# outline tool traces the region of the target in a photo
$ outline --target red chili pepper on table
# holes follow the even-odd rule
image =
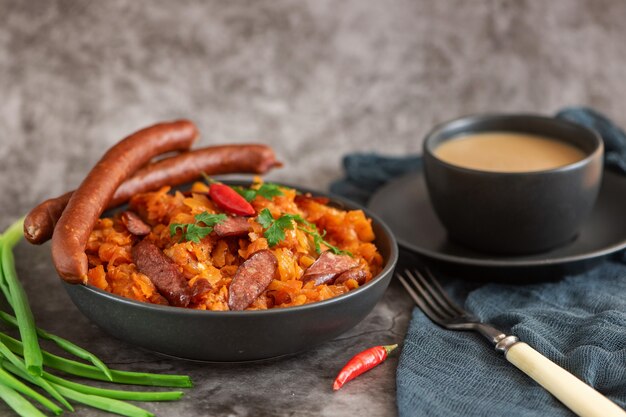
[[[254,216],[256,213],[254,207],[232,188],[224,184],[218,183],[212,183],[209,187],[209,196],[216,204],[219,207],[223,210],[229,213],[242,216]]]
[[[349,360],[339,373],[336,378],[333,385],[333,389],[336,390],[340,389],[345,383],[353,379],[359,375],[371,369],[381,363],[387,358],[389,353],[399,346],[395,343],[394,345],[376,346],[359,353]]]

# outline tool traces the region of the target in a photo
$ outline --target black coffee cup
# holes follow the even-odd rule
[[[507,254],[526,254],[542,252],[567,243],[576,237],[583,223],[591,212],[596,199],[601,181],[603,165],[603,142],[595,132],[582,126],[564,120],[534,115],[491,115],[487,114],[464,117],[439,125],[426,136],[423,148],[424,169],[428,191],[435,211],[453,241],[483,252]],[[468,134],[487,132],[505,132],[531,134],[558,140],[575,146],[585,153],[584,159],[562,167],[541,171],[517,172],[496,172],[465,168],[445,162],[436,156],[435,149],[443,143]]]

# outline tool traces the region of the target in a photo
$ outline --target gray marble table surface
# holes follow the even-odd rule
[[[221,143],[261,141],[274,147],[286,166],[268,178],[322,190],[341,175],[341,155],[356,151],[375,151],[398,156],[420,151],[422,137],[435,124],[463,114],[485,112],[538,112],[550,115],[565,105],[588,105],[606,113],[620,125],[626,125],[626,24],[626,2],[619,0],[437,0],[364,0],[136,1],[0,0],[0,228],[4,228],[40,201],[75,187],[106,149],[130,132],[158,121],[186,117],[197,122],[203,135],[197,146]],[[20,244],[16,251],[18,268],[40,325],[96,352],[114,368],[190,374],[196,384],[180,402],[145,405],[159,416],[395,416],[395,354],[385,364],[334,394],[330,385],[337,368],[356,351],[374,344],[403,340],[412,304],[394,283],[373,312],[350,332],[298,356],[263,363],[230,365],[202,364],[173,360],[135,348],[102,333],[73,307],[50,264],[49,246],[36,247]],[[80,407],[78,415],[92,417],[106,414]],[[0,403],[0,416],[9,415],[7,407]]]

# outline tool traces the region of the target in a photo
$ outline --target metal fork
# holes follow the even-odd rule
[[[492,326],[482,322],[477,318],[464,310],[451,300],[428,268],[422,273],[418,270],[411,271],[406,269],[403,274],[395,274],[420,309],[436,324],[450,330],[470,330],[478,332],[486,338],[495,346],[496,350],[505,354],[506,359],[542,386],[576,414],[583,417],[625,417],[626,413],[621,408],[575,376],[548,359],[515,336],[506,334]]]

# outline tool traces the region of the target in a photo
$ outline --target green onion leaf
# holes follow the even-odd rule
[[[0,245],[2,249],[0,252],[3,275],[7,285],[9,294],[4,294],[15,313],[19,327],[20,336],[24,344],[24,354],[27,371],[33,375],[41,375],[42,371],[42,356],[35,329],[34,319],[24,290],[17,277],[12,250],[23,236],[23,219],[20,219],[8,228],[3,235]]]
[[[60,348],[77,357],[90,362],[104,373],[111,382],[112,380],[112,376],[109,369],[97,356],[90,352],[61,337],[57,336],[37,327],[36,330],[38,336],[44,339],[49,340],[57,344]],[[17,327],[17,320],[13,316],[2,311],[0,311],[0,319],[12,326]]]
[[[182,391],[128,391],[107,389],[89,386],[73,382],[44,371],[43,377],[48,381],[74,390],[85,394],[96,395],[109,398],[121,400],[142,401],[172,401],[180,399],[183,395]]]
[[[20,358],[19,358],[12,352],[9,349],[4,343],[0,343],[0,353],[3,360],[2,367],[23,378],[39,386],[68,409],[68,410],[73,411],[73,407],[69,404],[65,398],[46,381],[40,376],[28,373],[27,368]],[[16,371],[14,372],[13,367]]]
[[[150,386],[177,387],[187,388],[194,386],[188,376],[181,375],[155,374],[115,370],[111,369],[111,374],[115,383]],[[109,381],[102,371],[95,367],[55,355],[42,350],[44,365],[64,372],[68,374],[101,381]],[[0,332],[0,341],[6,345],[11,351],[19,355],[23,355],[23,343],[5,334]]]
[[[57,415],[63,412],[59,406],[15,377],[16,376],[41,388],[69,410],[75,410],[66,398],[95,408],[130,417],[152,417],[153,413],[120,400],[143,401],[171,401],[179,399],[183,395],[181,391],[147,392],[116,390],[93,387],[70,381],[43,371],[43,364],[70,374],[97,380],[140,385],[192,387],[188,376],[152,374],[111,370],[95,355],[63,338],[36,327],[26,295],[16,274],[13,248],[22,237],[23,218],[9,227],[0,237],[0,289],[16,315],[0,311],[0,320],[19,329],[22,342],[0,332],[0,398],[21,416],[40,417],[45,415],[20,394],[30,397]],[[198,223],[190,225],[171,225],[170,230],[179,230],[197,237],[210,233],[214,225],[225,219],[226,215],[211,215],[204,213],[195,217]],[[81,359],[88,361],[91,365],[63,358],[40,349],[38,337],[54,342],[59,347]]]
[[[154,414],[144,409],[125,402],[109,398],[102,397],[94,395],[85,394],[57,384],[51,384],[65,396],[70,399],[88,406],[94,408],[129,417],[153,417]]]
[[[152,417],[153,414],[140,408],[118,400],[92,395],[84,394],[74,390],[55,383],[49,383],[45,381],[50,387],[64,396],[70,399],[94,408],[98,408],[107,411],[130,417]],[[34,380],[35,377],[28,374],[19,367],[14,366],[12,363],[4,363],[3,366],[9,371],[42,387],[39,381]]]
[[[0,396],[7,404],[11,408],[19,415],[23,417],[46,417],[43,413],[33,406],[32,404],[13,389],[5,385],[0,384]]]
[[[0,367],[0,385],[4,385],[20,393],[28,396],[37,401],[45,407],[52,411],[56,415],[62,414],[63,410],[47,398],[23,383],[12,375]]]

